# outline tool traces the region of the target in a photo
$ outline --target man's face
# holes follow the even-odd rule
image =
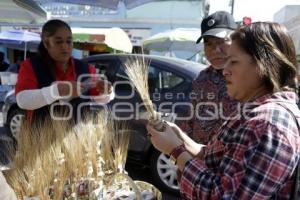
[[[227,52],[230,45],[230,40],[228,39],[220,38],[211,36],[207,36],[205,37],[204,38],[204,49],[206,57],[211,64],[215,69],[222,69],[224,66],[227,60]]]

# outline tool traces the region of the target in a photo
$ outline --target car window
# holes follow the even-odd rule
[[[155,67],[150,64],[148,78],[149,90],[151,93],[155,92],[159,92],[165,89],[168,89],[173,88],[183,82],[184,80],[183,78],[171,72]],[[124,82],[129,81],[128,76],[127,76],[123,67],[120,67],[116,74],[116,80]],[[120,89],[127,90],[131,90],[130,85],[131,84],[126,85],[125,83],[122,88],[118,88]]]
[[[124,70],[124,68],[120,67],[116,74],[116,91],[119,92],[119,91],[124,92],[128,92],[130,93],[133,89],[128,77]]]
[[[96,67],[96,72],[100,74],[105,75],[108,80],[112,82],[116,81],[115,80],[115,72],[119,66],[120,64],[118,66],[117,62],[110,60],[100,60],[95,61],[88,62],[91,64]]]
[[[149,83],[150,91],[154,92],[158,92],[163,90],[173,88],[183,82],[183,78],[175,74],[174,73],[150,66],[149,69]]]
[[[161,71],[160,74],[161,72],[161,84],[160,88],[165,89],[173,88],[183,82],[183,78],[182,78],[178,76],[173,73],[165,71]]]
[[[97,72],[106,76],[108,80],[114,83],[116,82],[115,87],[116,85],[115,92],[132,92],[132,87],[123,67],[120,62],[116,62],[115,60],[98,60],[89,62],[96,67]],[[169,71],[159,68],[155,66],[150,63],[149,70],[148,78],[149,88],[149,92],[153,93],[155,92],[159,92],[173,88],[182,83],[184,79],[178,75]]]
[[[109,65],[110,64],[101,62],[97,62],[93,64],[95,66],[96,70],[96,71],[98,74],[102,74],[105,75],[105,73],[106,73],[109,66]]]

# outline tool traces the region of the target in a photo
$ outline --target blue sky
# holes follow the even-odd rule
[[[248,16],[252,18],[253,21],[273,21],[273,15],[283,7],[286,5],[300,5],[300,0],[235,0],[234,13],[234,17],[236,21],[241,21],[244,16]],[[230,12],[231,8],[227,5],[229,5],[230,0],[210,0],[211,7],[210,9],[210,13],[214,12],[218,10],[226,10]]]

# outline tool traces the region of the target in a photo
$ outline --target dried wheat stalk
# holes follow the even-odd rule
[[[102,139],[100,149],[101,147],[101,156],[103,164],[103,166],[102,166],[105,173],[115,173],[117,172],[117,168],[114,163],[115,156],[114,153],[115,149],[114,148],[114,140],[116,139],[115,136],[114,131],[115,131],[113,118],[112,117],[110,114],[107,118],[106,124],[107,125],[103,127],[104,134]]]
[[[94,178],[99,181],[104,178],[104,170],[110,169],[114,174],[119,171],[123,171],[126,160],[127,153],[130,134],[125,129],[125,125],[116,125],[111,116],[107,118],[101,112],[96,119],[86,121],[75,126],[69,124],[64,122],[48,120],[37,125],[33,128],[25,122],[22,128],[22,132],[19,136],[18,141],[18,150],[14,158],[14,167],[5,174],[9,183],[21,198],[37,196],[43,200],[50,200],[49,191],[50,186],[53,187],[52,199],[61,199],[63,195],[65,185],[67,181],[74,185],[79,180],[83,178]],[[106,168],[101,167],[102,163]],[[101,146],[98,145],[101,140]]]
[[[144,56],[142,58],[138,58],[130,59],[129,60],[125,62],[125,71],[129,78],[140,95],[148,113],[150,114],[150,119],[158,119],[158,117],[157,113],[154,109],[153,104],[150,98],[149,92],[148,79],[148,73],[149,63],[146,62]]]
[[[59,144],[56,143],[56,134],[53,130],[53,124],[50,122],[46,122],[37,125],[34,130],[27,124],[25,123],[22,129],[23,130],[22,134],[19,134],[18,143],[18,150],[14,159],[13,169],[8,172],[6,176],[9,183],[14,189],[17,194],[22,194],[22,196],[26,196],[30,197],[34,196],[38,196],[45,200],[47,193],[46,189],[49,185],[50,180],[53,180],[54,174],[57,164],[53,158],[57,153],[60,148]]]
[[[124,173],[125,169],[125,165],[127,157],[128,148],[130,137],[130,131],[127,127],[126,129],[126,125],[121,124],[114,128],[116,128],[114,132],[113,130],[114,139],[115,138],[113,141],[112,147],[114,154],[114,168],[117,169],[118,172],[123,173]]]

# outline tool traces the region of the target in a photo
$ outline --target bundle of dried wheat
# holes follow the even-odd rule
[[[107,187],[110,177],[119,173],[123,173],[127,155],[130,133],[126,125],[115,123],[112,115],[100,113],[96,118],[88,119],[81,123],[71,125],[66,122],[48,120],[32,127],[25,122],[18,139],[18,149],[14,158],[12,170],[7,171],[6,176],[9,183],[17,193],[20,199],[27,197],[38,197],[42,200],[55,199],[60,199],[64,198],[69,199],[76,195],[82,199],[90,199],[92,193],[96,194],[94,198],[98,198],[103,192],[93,192],[100,184],[102,188]]]
[[[111,171],[111,173],[124,172],[124,168],[126,160],[130,136],[131,131],[128,129],[128,125],[124,123],[116,123],[113,118],[112,114],[108,114],[106,120],[106,125],[103,129],[105,133],[103,136],[101,144],[101,154],[103,161],[104,168],[105,168],[107,172]]]
[[[153,104],[150,98],[149,92],[148,77],[148,73],[149,63],[145,61],[145,57],[139,58],[135,58],[129,59],[125,64],[125,71],[129,78],[140,95],[147,111],[150,115],[149,118],[152,119],[158,119],[158,115],[153,106]]]
[[[115,138],[113,141],[112,147],[114,154],[114,166],[117,170],[118,172],[123,173],[124,173],[125,169],[125,165],[127,156],[128,148],[130,137],[131,132],[129,129],[125,129],[126,128],[121,126],[122,127],[116,127],[116,129],[113,133],[113,134]]]
[[[6,171],[6,176],[9,183],[19,195],[30,197],[38,195],[44,199],[46,199],[47,193],[46,188],[48,188],[50,181],[54,179],[55,171],[57,168],[58,163],[56,157],[58,157],[61,148],[59,144],[56,139],[56,134],[53,130],[53,124],[48,121],[38,125],[35,128],[35,130],[31,129],[29,125],[25,123],[22,129],[22,134],[19,134],[18,145],[18,149],[14,158],[13,163],[12,170]]]
[[[101,140],[102,134],[102,129],[96,126],[90,121],[73,126],[66,122],[47,120],[44,122],[40,122],[34,126],[26,122],[23,124],[22,131],[19,135],[18,142],[18,149],[14,157],[12,170],[7,171],[6,176],[9,183],[20,196],[26,197],[38,196],[43,199],[49,198],[49,188],[51,188],[50,195],[52,199],[59,199],[63,197],[65,183],[70,180],[73,184],[82,177],[92,176],[91,171],[97,173],[96,161],[97,159],[97,140]]]

